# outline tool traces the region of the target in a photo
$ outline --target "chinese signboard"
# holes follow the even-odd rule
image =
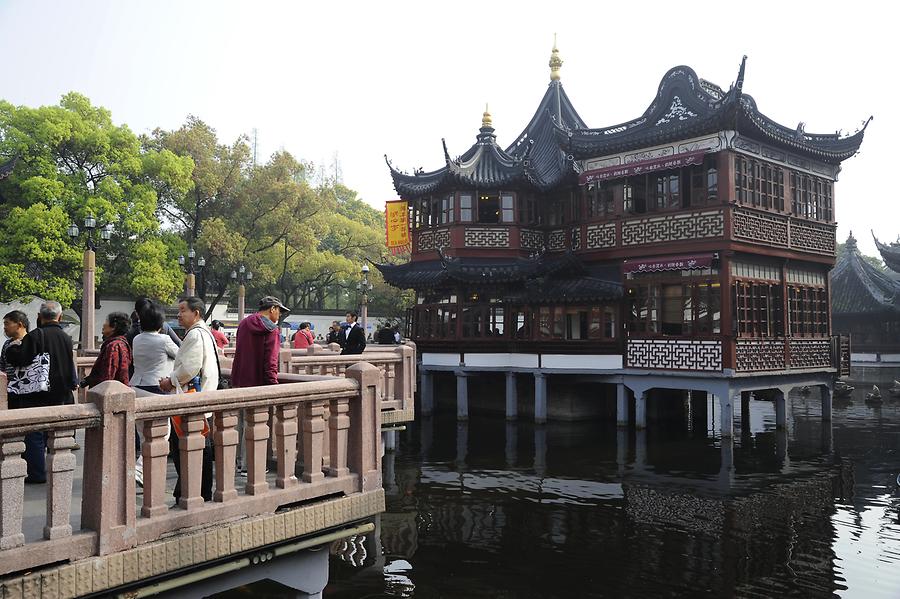
[[[387,246],[394,255],[409,250],[410,244],[410,232],[408,210],[408,205],[406,201],[400,200],[386,202],[385,216],[386,218],[386,240]]]
[[[581,184],[642,174],[655,171],[671,169],[697,164],[701,164],[706,150],[702,150],[689,153],[646,160],[623,165],[611,166],[583,172],[578,179]]]
[[[681,270],[702,269],[711,268],[713,260],[713,254],[707,254],[703,255],[694,255],[674,256],[651,259],[639,260],[626,260],[623,266],[623,270],[625,274],[666,271],[671,270]]]

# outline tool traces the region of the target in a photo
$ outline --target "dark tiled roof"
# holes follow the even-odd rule
[[[699,78],[689,66],[679,66],[669,70],[660,82],[656,97],[641,117],[615,126],[596,129],[556,130],[557,140],[578,159],[601,156],[717,132],[732,129],[748,137],[810,157],[831,163],[838,163],[854,155],[858,150],[871,117],[861,129],[853,135],[842,137],[838,134],[807,134],[802,126],[792,129],[777,123],[760,112],[754,99],[743,92],[745,57],[741,65],[736,82],[727,92]]]
[[[888,267],[895,272],[900,273],[900,245],[896,244],[890,244],[890,245],[881,243],[873,234],[874,240],[883,260]]]
[[[609,300],[622,298],[623,293],[620,268],[618,264],[605,266],[587,268],[584,274],[578,277],[554,276],[529,280],[521,291],[509,295],[503,299],[512,302],[526,302],[534,304],[549,303],[571,303],[595,300]]]
[[[14,156],[4,163],[0,164],[0,180],[1,180],[7,177],[12,173],[14,168],[18,161],[19,157],[18,156]]]
[[[860,253],[855,240],[851,235],[846,242],[844,251],[831,273],[831,305],[834,314],[872,314],[888,312],[900,312],[900,283],[880,271],[865,260]]]
[[[388,162],[395,188],[401,197],[412,198],[461,187],[470,187],[485,190],[524,186],[545,190],[552,188],[565,178],[575,174],[573,162],[560,147],[554,133],[557,128],[567,131],[573,128],[586,128],[585,124],[575,110],[559,81],[552,81],[529,124],[505,151],[497,145],[493,127],[487,126],[481,128],[475,144],[456,159],[451,159],[445,145],[445,166],[431,172],[419,172],[409,175],[399,172]]]

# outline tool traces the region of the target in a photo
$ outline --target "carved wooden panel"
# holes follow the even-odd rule
[[[790,226],[790,245],[793,249],[834,256],[836,249],[835,229],[833,226],[803,221],[796,219],[791,219]]]
[[[580,226],[575,228],[571,229],[570,233],[571,237],[571,244],[570,246],[573,251],[580,250],[582,247],[582,232]]]
[[[429,251],[434,249],[434,232],[429,230],[428,230],[418,232],[417,250],[421,252]]]
[[[743,209],[735,208],[732,212],[733,235],[735,239],[742,239],[758,243],[783,247],[788,247],[789,242],[788,233],[788,217],[772,214],[767,214]]]
[[[739,339],[736,343],[736,361],[735,370],[742,371],[782,370],[786,368],[784,356],[785,340]]]
[[[639,245],[672,241],[680,241],[721,237],[724,233],[724,214],[720,210],[658,216],[627,221],[622,224],[622,245]]]
[[[792,369],[831,367],[831,353],[830,340],[826,339],[792,339],[790,342],[790,365]]]
[[[587,249],[595,249],[615,247],[616,243],[616,235],[615,224],[611,223],[599,225],[591,225],[586,228],[586,235],[587,239],[586,244]]]
[[[720,341],[712,341],[681,339],[629,339],[627,343],[627,366],[634,368],[648,368],[668,370],[722,371],[722,346]]]
[[[540,231],[528,229],[520,229],[520,247],[524,249],[535,250],[539,250],[543,248],[544,242],[544,234]]]
[[[565,230],[554,230],[549,233],[548,238],[548,249],[552,251],[565,249]]]
[[[436,250],[445,248],[450,247],[450,231],[447,229],[441,229],[434,232],[434,249]]]
[[[492,248],[505,248],[509,247],[509,230],[505,228],[494,228],[466,227],[464,237],[465,247]]]

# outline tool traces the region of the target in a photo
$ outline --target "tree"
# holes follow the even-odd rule
[[[97,254],[98,280],[101,285],[125,293],[134,294],[127,268],[138,247],[159,232],[159,222],[155,215],[157,200],[156,188],[186,189],[192,165],[174,154],[142,149],[138,139],[126,125],[114,125],[109,110],[93,106],[84,95],[73,92],[62,97],[59,105],[35,108],[17,107],[0,100],[0,157],[20,156],[11,176],[1,182],[0,235],[32,247],[33,251],[7,254],[0,277],[0,300],[34,293],[49,296],[68,304],[76,295],[80,249],[65,236],[69,222],[81,223],[86,215],[94,215],[100,224],[113,223],[115,230],[114,239]]]

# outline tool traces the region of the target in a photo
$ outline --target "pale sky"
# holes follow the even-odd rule
[[[301,159],[331,164],[337,151],[344,182],[376,208],[396,197],[383,157],[386,152],[399,169],[442,167],[441,137],[446,138],[451,155],[461,155],[473,142],[487,101],[500,145],[510,144],[529,121],[549,81],[548,62],[555,32],[563,61],[562,82],[577,110],[590,127],[610,126],[639,116],[652,101],[662,75],[673,66],[684,64],[725,89],[734,81],[742,55],[749,55],[744,91],[754,96],[761,111],[790,128],[803,120],[809,133],[852,132],[874,114],[859,155],[845,162],[835,191],[839,242],[852,230],[866,253],[876,254],[870,228],[885,242],[900,235],[900,192],[890,185],[897,163],[891,162],[890,139],[900,140],[899,109],[895,103],[898,12],[890,2],[563,2],[380,2],[72,1],[0,0],[0,99],[31,106],[57,103],[61,95],[74,89],[112,111],[114,120],[141,134],[156,127],[177,128],[193,113],[215,127],[224,142],[257,128],[260,161],[282,147]]]

